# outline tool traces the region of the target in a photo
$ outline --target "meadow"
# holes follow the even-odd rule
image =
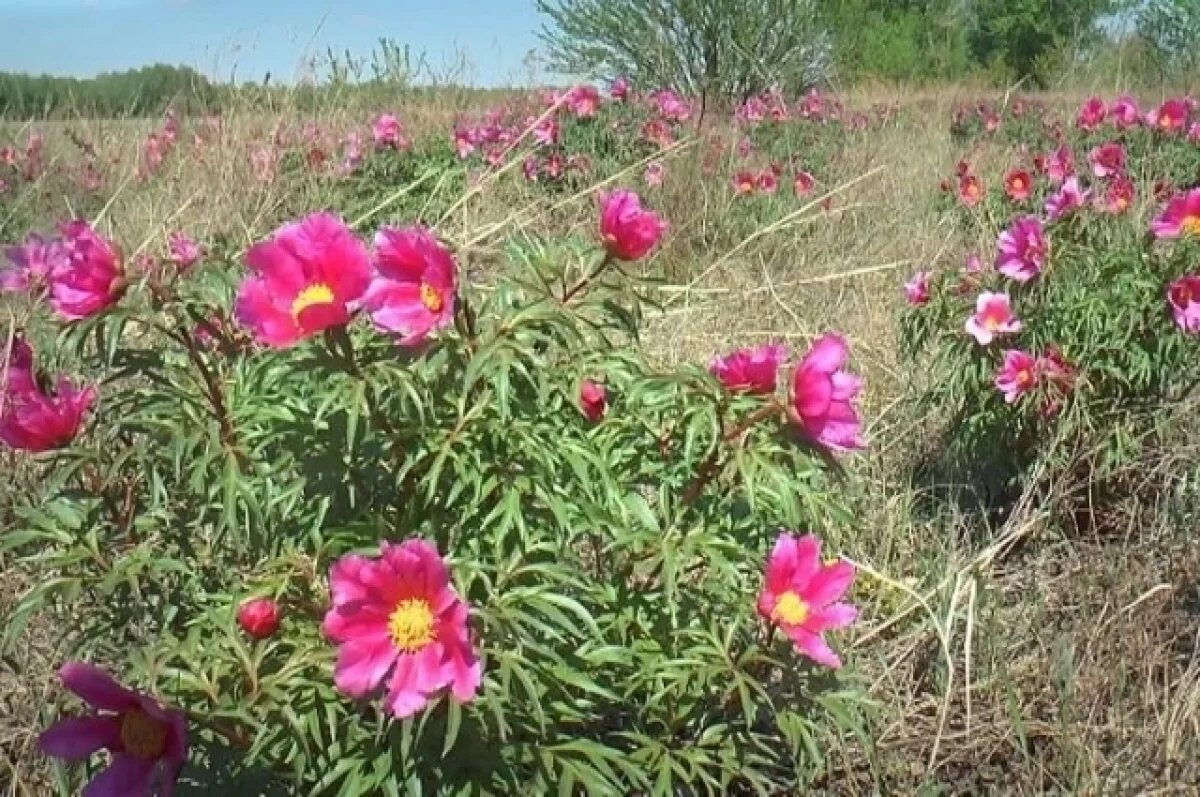
[[[486,97],[425,95],[383,107],[241,108],[211,116],[0,124],[0,241],[10,245],[1,340],[10,340],[7,376],[22,370],[12,340],[28,339],[39,370],[97,390],[51,432],[19,426],[20,391],[8,381],[0,502],[0,781],[12,795],[78,793],[81,765],[51,765],[38,734],[80,708],[57,677],[64,661],[87,659],[188,716],[190,749],[178,793],[398,793],[777,794],[1191,794],[1200,782],[1200,637],[1197,633],[1200,287],[1192,291],[1200,225],[1200,115],[1190,100],[1153,96],[1022,95],[962,87],[898,92],[890,87],[755,98],[730,110],[619,86]],[[411,533],[435,540],[471,610],[481,683],[457,671],[394,717],[334,693],[329,568]],[[368,244],[378,229],[422,223],[437,237],[394,244],[454,258],[449,288],[390,321],[369,297],[321,320],[244,310],[248,259],[284,225],[328,209]],[[775,633],[786,612],[762,609],[763,572],[780,530],[814,535],[856,575],[843,601],[857,606],[857,621],[826,636],[841,668]],[[784,356],[764,350],[713,363],[741,348],[786,344],[796,364],[831,332],[845,340],[849,371],[861,377],[850,438],[813,425]],[[57,289],[29,234],[69,237],[76,251],[110,251],[114,271]],[[632,190],[665,227],[615,217],[615,190]],[[997,373],[1022,346],[1033,353],[1001,386]],[[89,220],[96,239],[56,226],[71,218]],[[1005,307],[976,309],[977,294],[995,290]]]

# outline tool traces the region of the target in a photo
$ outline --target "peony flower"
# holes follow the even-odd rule
[[[353,698],[362,698],[380,688],[387,680],[385,706],[397,719],[412,716],[425,708],[430,700],[447,688],[460,703],[472,701],[481,687],[482,666],[473,652],[468,625],[469,608],[452,587],[447,569],[435,546],[424,540],[412,539],[399,544],[383,541],[378,558],[347,555],[333,565],[330,575],[332,605],[324,617],[323,631],[339,648],[334,674],[336,688]]]
[[[1188,107],[1182,100],[1171,99],[1166,101],[1161,105],[1147,114],[1147,123],[1153,128],[1164,134],[1174,134],[1180,132],[1186,127],[1189,114]]]
[[[1032,181],[1028,172],[1018,169],[1009,172],[1004,179],[1006,195],[1014,202],[1025,202],[1031,195]]]
[[[769,344],[751,348],[744,348],[725,355],[713,358],[708,366],[711,373],[731,392],[743,392],[755,395],[766,395],[774,393],[776,389],[778,372],[789,352],[785,345]]]
[[[1055,184],[1059,184],[1074,174],[1074,153],[1064,144],[1044,160],[1045,173],[1049,181]]]
[[[1015,220],[1010,227],[999,236],[996,266],[999,272],[1018,282],[1025,283],[1039,275],[1043,269],[1048,250],[1048,244],[1044,235],[1042,224],[1036,217],[1028,216]]]
[[[1126,154],[1122,145],[1117,142],[1109,142],[1092,149],[1089,153],[1089,161],[1092,166],[1093,174],[1100,179],[1118,176],[1124,173],[1126,161]]]
[[[277,632],[280,622],[280,608],[277,602],[268,598],[259,598],[245,601],[239,607],[236,614],[237,622],[244,632],[253,639],[260,640],[271,637]]]
[[[959,199],[965,206],[973,208],[980,204],[984,197],[984,192],[982,184],[978,177],[974,175],[968,175],[961,178],[959,185]]]
[[[379,329],[400,335],[399,344],[403,346],[419,346],[432,332],[452,325],[455,312],[457,284],[457,265],[452,254],[423,226],[414,226],[406,228],[385,227],[376,233],[373,260],[377,272],[363,299],[363,305],[370,313],[372,320]]]
[[[34,376],[32,351],[23,338],[16,336],[8,350],[0,360],[0,440],[13,449],[41,452],[62,448],[70,444],[79,433],[84,416],[94,402],[96,394],[95,388],[76,389],[70,381],[62,377],[57,380],[53,395],[42,390]]]
[[[1152,221],[1151,230],[1157,238],[1177,238],[1187,235],[1200,238],[1200,188],[1194,188],[1183,194],[1174,196],[1168,203],[1162,214]]]
[[[372,135],[377,149],[389,148],[402,151],[411,147],[411,140],[405,135],[402,124],[392,113],[383,113],[376,118],[372,125]]]
[[[1193,334],[1200,334],[1200,274],[1192,274],[1181,277],[1168,287],[1167,296],[1172,313],[1174,321],[1181,330]]]
[[[855,572],[853,565],[843,560],[828,564],[821,562],[821,541],[813,535],[795,536],[784,532],[778,538],[766,565],[764,584],[757,601],[758,615],[785,633],[799,652],[819,664],[831,668],[841,667],[841,661],[824,639],[824,632],[849,627],[857,619],[858,609],[842,600],[853,583]]]
[[[741,196],[746,196],[754,194],[758,188],[758,183],[757,176],[752,172],[743,170],[736,173],[733,178],[733,185],[736,195]]]
[[[815,441],[835,451],[847,451],[865,448],[865,442],[861,436],[861,423],[854,403],[861,391],[862,381],[858,376],[843,370],[850,353],[845,339],[837,333],[828,333],[816,341],[796,369],[793,376],[791,418]]]
[[[793,184],[793,189],[796,197],[801,198],[807,196],[812,193],[815,185],[815,179],[811,173],[801,170],[795,176]]]
[[[590,85],[580,85],[569,90],[565,96],[564,101],[565,105],[577,118],[589,118],[595,116],[600,107],[601,99],[598,89]]]
[[[560,127],[558,121],[552,116],[547,116],[533,126],[532,131],[535,142],[540,145],[547,146],[552,146],[558,142],[560,135]]]
[[[599,200],[601,210],[600,227],[601,239],[610,257],[625,261],[634,261],[642,259],[659,243],[668,226],[656,213],[643,209],[636,193],[624,190],[619,190],[612,192],[600,192]]]
[[[1045,208],[1048,218],[1052,221],[1057,221],[1073,213],[1089,201],[1091,194],[1090,190],[1082,191],[1076,177],[1070,177],[1062,183],[1060,189],[1048,197],[1045,204]]]
[[[758,174],[757,183],[758,189],[767,194],[774,194],[778,187],[778,178],[775,172],[771,169],[765,169]]]
[[[927,304],[931,299],[930,282],[932,271],[922,270],[915,273],[909,281],[904,284],[905,299],[910,306],[918,307]]]
[[[1124,95],[1114,100],[1110,108],[1111,119],[1118,130],[1126,130],[1138,126],[1141,121],[1141,114],[1135,99],[1128,95]]]
[[[1108,183],[1104,196],[1100,203],[1102,211],[1116,216],[1124,213],[1130,208],[1135,197],[1135,187],[1132,181],[1123,174]]]
[[[45,239],[36,234],[30,234],[23,245],[6,247],[1,252],[13,266],[0,271],[0,292],[20,292],[39,289],[46,284],[51,271],[64,255],[63,247],[56,241]]]
[[[646,165],[643,178],[647,186],[657,187],[662,185],[664,179],[665,171],[663,164],[657,160]]]
[[[1089,132],[1096,130],[1105,120],[1107,109],[1103,100],[1099,97],[1093,96],[1086,100],[1078,112],[1075,125],[1082,131]]]
[[[609,94],[612,99],[618,101],[624,101],[628,98],[630,90],[628,79],[623,76],[618,76],[614,81],[610,88]]]
[[[1037,359],[1031,355],[1021,350],[1004,350],[1003,355],[1003,363],[995,379],[996,386],[1003,394],[1006,402],[1011,404],[1036,387],[1040,377],[1040,371]]]
[[[968,275],[975,275],[981,273],[984,267],[982,260],[977,252],[971,252],[966,255],[964,262],[963,272]]]
[[[965,325],[966,331],[975,338],[979,345],[987,346],[999,335],[1016,333],[1022,329],[1022,324],[1013,313],[1009,296],[1003,293],[982,292],[977,298],[976,311],[967,321]]]
[[[49,273],[50,303],[58,314],[68,320],[77,320],[97,314],[118,302],[125,290],[126,284],[122,271],[119,252],[114,245],[97,234],[85,220],[74,220],[62,226],[61,256],[57,258]]]
[[[281,226],[269,240],[255,245],[244,256],[254,274],[243,281],[239,288],[234,311],[237,320],[252,331],[261,342],[276,348],[284,348],[326,329],[343,325],[350,320],[352,309],[365,292],[370,281],[370,263],[365,246],[340,219],[330,213],[317,213]]]
[[[60,669],[59,677],[63,685],[90,705],[96,712],[83,716],[63,719],[39,735],[39,745],[44,754],[72,762],[84,760],[100,749],[109,750],[111,763],[84,788],[84,797],[149,797],[154,794],[171,795],[187,752],[186,716],[180,711],[166,708],[150,697],[125,688],[101,669],[82,662],[69,662]]]
[[[586,379],[581,383],[579,395],[579,406],[586,419],[594,423],[600,421],[607,412],[607,391],[603,385],[590,379]]]
[[[202,249],[185,232],[173,232],[169,235],[168,244],[169,258],[181,271],[185,271],[198,262],[202,255]]]

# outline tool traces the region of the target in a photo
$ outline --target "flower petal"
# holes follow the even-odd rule
[[[122,754],[115,756],[110,766],[96,776],[83,790],[82,797],[131,797],[135,795],[149,795],[151,787],[151,779],[155,772],[156,760],[140,759],[134,756]]]
[[[104,670],[84,662],[69,662],[60,669],[59,676],[63,686],[94,707],[103,710],[119,712],[138,705],[138,694],[120,685]]]
[[[94,715],[63,719],[39,735],[39,746],[46,755],[70,761],[84,760],[101,748],[112,749],[120,744],[120,718],[116,715]]]

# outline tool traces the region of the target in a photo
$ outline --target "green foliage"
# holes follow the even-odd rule
[[[23,119],[63,115],[111,118],[115,117],[160,115],[172,104],[182,111],[199,111],[214,106],[216,89],[205,77],[191,68],[157,64],[117,73],[108,73],[86,79],[7,73],[0,73],[0,117]]]
[[[815,0],[538,0],[538,9],[551,20],[541,33],[554,69],[588,78],[625,76],[646,89],[671,88],[693,95],[739,101],[776,84],[789,91],[803,90],[824,76],[828,59],[828,43],[817,23]]]
[[[1137,18],[1138,33],[1150,47],[1162,73],[1192,75],[1200,64],[1200,3],[1196,0],[1150,0],[1140,5]]]
[[[1195,148],[1181,137],[1165,138],[1143,128],[1119,134],[1109,127],[1089,136],[1076,132],[1065,142],[1078,154],[1115,137],[1127,148],[1130,175],[1141,201],[1124,215],[1108,215],[1089,205],[1046,228],[1049,251],[1044,273],[1023,286],[990,269],[975,277],[959,272],[960,254],[952,267],[935,272],[930,303],[907,310],[902,321],[902,342],[909,358],[924,365],[930,375],[916,399],[941,417],[942,464],[977,489],[986,500],[1001,506],[1030,487],[1079,490],[1070,500],[1104,507],[1124,494],[1128,470],[1151,453],[1170,450],[1172,409],[1191,399],[1200,380],[1200,340],[1174,325],[1166,297],[1167,285],[1193,271],[1199,247],[1195,241],[1156,242],[1148,229],[1157,208],[1152,198],[1157,180],[1186,181],[1200,166]],[[969,246],[991,260],[997,235],[1013,218],[1041,207],[1054,188],[1041,177],[1036,194],[1021,207],[1004,196],[1001,172],[983,178],[989,194],[983,204],[970,210],[951,198],[949,211]],[[1043,356],[1056,348],[1078,370],[1068,384],[1043,378],[1038,390],[1008,405],[994,383],[1003,350],[1012,348]],[[963,329],[981,291],[1007,292],[1024,329],[982,347]],[[1106,183],[1082,173],[1086,167],[1077,162],[1081,182],[1102,198]],[[1043,132],[1032,152],[1052,150],[1058,144]]]
[[[902,80],[959,77],[969,69],[965,18],[960,4],[951,0],[909,0],[905,2],[887,2],[883,0],[844,0],[822,4],[823,21],[832,33],[835,61],[840,75],[847,78],[874,77]]]
[[[821,459],[794,444],[781,411],[764,412],[764,400],[730,395],[700,366],[661,371],[637,347],[645,285],[582,240],[510,240],[497,278],[461,289],[455,330],[417,350],[401,349],[360,322],[283,351],[258,350],[238,332],[223,332],[204,344],[192,334],[198,322],[226,318],[237,277],[236,252],[210,241],[207,261],[168,287],[136,284],[118,309],[59,331],[40,315],[30,332],[48,359],[51,351],[103,383],[91,433],[73,448],[41,457],[0,546],[40,576],[9,619],[0,646],[11,646],[34,611],[50,612],[81,658],[102,662],[189,712],[193,748],[180,793],[268,794],[777,793],[799,790],[826,764],[822,746],[844,734],[863,734],[860,695],[806,665],[754,613],[765,555],[779,528],[818,529],[835,540],[851,520]],[[333,649],[320,633],[331,563],[346,554],[413,537],[429,539],[448,555],[457,590],[469,603],[485,681],[477,700],[462,706],[447,698],[409,721],[392,721],[376,701],[355,702],[333,691]],[[285,608],[283,630],[271,640],[252,643],[236,628],[234,610],[247,596],[272,596]],[[580,381],[603,379],[612,403],[604,420],[591,424],[576,407]],[[380,154],[365,172],[383,180],[409,173],[405,154]]]

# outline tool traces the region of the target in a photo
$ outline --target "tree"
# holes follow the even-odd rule
[[[962,0],[825,0],[821,4],[821,19],[832,37],[834,58],[840,77],[847,79],[867,76],[897,79],[952,78],[961,76],[969,67],[966,43],[966,11]]]
[[[776,84],[794,90],[805,88],[819,80],[827,69],[830,53],[829,39],[817,22],[817,0],[538,0],[538,10],[550,19],[539,35],[548,48],[551,67],[566,74],[590,77],[626,76],[640,86],[673,88],[694,95],[738,100]]]
[[[1121,0],[975,0],[970,4],[973,21],[970,39],[972,54],[977,62],[1003,69],[1015,78],[1031,78],[1036,84],[1044,84],[1053,58],[1100,35],[1098,21],[1124,4]]]
[[[1151,48],[1160,69],[1165,73],[1185,73],[1194,71],[1200,64],[1200,0],[1149,0],[1140,9],[1137,20],[1139,33]]]

